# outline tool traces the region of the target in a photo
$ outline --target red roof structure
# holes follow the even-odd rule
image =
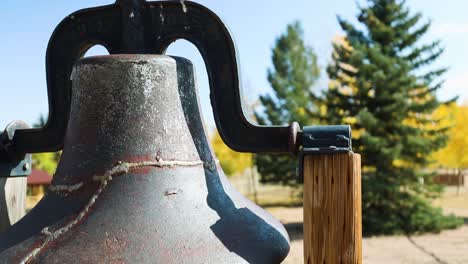
[[[50,184],[52,180],[52,176],[48,174],[48,173],[44,171],[38,170],[33,169],[31,175],[30,174],[27,178],[27,184],[30,185],[46,185]]]

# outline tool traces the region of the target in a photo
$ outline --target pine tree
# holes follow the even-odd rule
[[[254,113],[259,124],[264,125],[286,125],[294,121],[298,122],[302,125],[308,125],[312,124],[317,111],[315,104],[317,99],[312,90],[313,87],[319,77],[320,70],[317,64],[317,58],[311,47],[307,46],[304,41],[302,25],[298,22],[287,25],[287,31],[277,39],[272,52],[273,69],[268,69],[268,80],[273,90],[273,94],[260,96],[260,100],[263,111]],[[283,155],[256,155],[255,162],[260,173],[262,182],[281,183],[287,185],[296,185],[297,180],[296,175],[296,171],[297,161],[289,156]]]
[[[332,61],[327,70],[330,78],[330,86],[324,96],[327,107],[326,121],[333,124],[351,123],[354,135],[353,142],[354,150],[362,154],[363,168],[363,228],[365,233],[380,234],[438,231],[445,228],[451,228],[460,224],[460,219],[443,216],[440,209],[431,207],[430,199],[439,196],[442,190],[439,186],[433,183],[433,174],[423,171],[430,163],[431,154],[446,144],[448,127],[440,126],[440,120],[434,119],[432,114],[441,103],[434,94],[442,85],[441,77],[447,69],[430,67],[444,53],[440,41],[423,44],[420,40],[430,30],[430,22],[425,22],[420,13],[412,14],[404,1],[394,0],[367,0],[368,4],[360,9],[358,20],[360,25],[356,26],[338,16],[338,21],[345,34],[344,38],[334,42]]]

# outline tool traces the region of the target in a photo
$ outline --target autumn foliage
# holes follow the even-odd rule
[[[449,140],[446,147],[435,153],[434,158],[436,165],[440,167],[462,169],[468,168],[468,104],[458,105],[454,103],[453,104],[441,106],[436,112],[439,117],[444,118],[446,123],[451,126],[449,133]]]
[[[252,154],[248,153],[242,153],[236,152],[232,150],[227,146],[225,144],[219,134],[216,130],[211,140],[211,144],[217,157],[219,160],[224,172],[229,176],[235,175],[235,174],[244,172],[248,168],[252,167],[253,160],[252,158]]]

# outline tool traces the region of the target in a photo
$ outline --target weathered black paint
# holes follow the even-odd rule
[[[51,187],[64,191],[49,190],[44,198],[32,211],[0,237],[0,259],[8,263],[17,263],[21,261],[43,263],[96,263],[100,262],[151,263],[280,263],[289,252],[289,239],[284,227],[268,213],[235,191],[229,183],[210,148],[201,117],[191,63],[185,59],[154,55],[113,55],[85,59],[78,63],[73,76],[73,92],[72,109],[65,139],[65,148]],[[138,169],[115,173],[104,189],[95,176],[105,175],[119,164],[152,161],[174,162],[169,166],[142,166]],[[196,163],[185,167],[177,164],[188,161]]]
[[[290,152],[296,149],[295,135],[291,135],[290,131],[299,131],[290,127],[261,127],[251,124],[244,115],[242,105],[237,52],[232,38],[222,20],[208,9],[196,3],[188,1],[173,1],[147,2],[143,0],[119,0],[113,5],[81,10],[66,17],[55,30],[49,42],[46,58],[46,66],[49,101],[49,120],[44,128],[18,131],[14,139],[14,148],[29,153],[56,151],[62,148],[67,125],[70,107],[71,85],[70,76],[73,66],[91,46],[99,44],[107,48],[111,54],[142,54],[163,54],[169,45],[177,39],[185,39],[191,42],[198,48],[206,63],[211,91],[211,98],[216,124],[222,138],[228,146],[235,150],[245,152]],[[293,127],[299,126],[294,122]]]

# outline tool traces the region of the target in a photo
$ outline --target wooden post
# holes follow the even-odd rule
[[[310,155],[305,157],[304,164],[304,258],[306,264],[332,264],[336,263],[357,264],[362,264],[362,218],[361,195],[361,160],[359,154],[332,154],[328,155]]]
[[[26,190],[27,184],[27,177],[20,177],[18,178],[0,178],[0,233],[4,231],[13,224],[15,223],[25,215]]]

